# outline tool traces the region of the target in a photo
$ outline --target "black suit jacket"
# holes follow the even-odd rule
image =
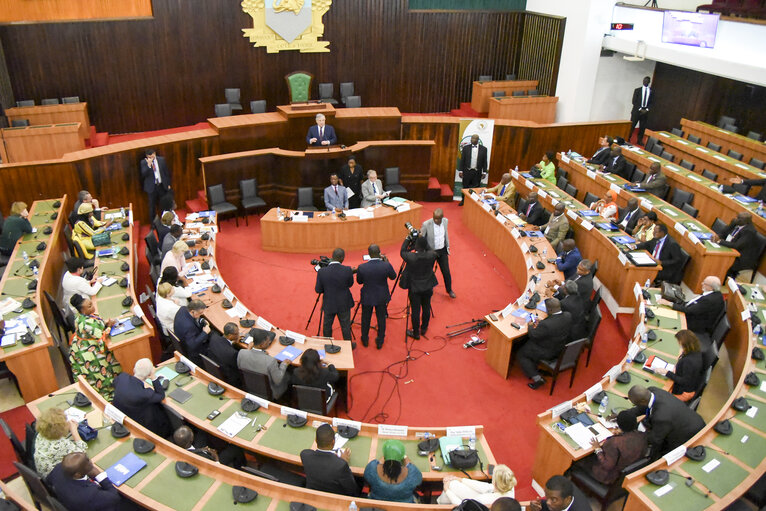
[[[632,101],[632,115],[636,115],[641,107],[643,93],[642,91],[643,87],[639,87],[634,90]],[[647,103],[646,108],[650,109],[652,107],[654,98],[654,92],[653,88],[649,87],[649,96],[647,99]]]
[[[478,145],[477,163],[476,170],[482,173],[487,172],[487,148],[482,145]],[[461,151],[461,160],[460,171],[464,172],[470,169],[471,155],[472,144],[466,144]]]
[[[766,202],[766,179],[747,179],[743,180],[743,184],[754,186],[762,186],[761,190],[755,198],[758,200]]]
[[[115,390],[114,394],[113,405],[132,419],[153,432],[163,437],[168,437],[173,433],[166,413],[161,403],[166,398],[158,377],[153,383],[153,389],[148,388],[137,378],[124,372],[116,376],[114,382]]]
[[[630,211],[631,215],[624,229],[627,233],[632,234],[639,219],[645,215],[638,206],[636,209],[631,212]],[[629,212],[627,208],[618,208],[619,213],[617,223],[621,225],[626,216]]]
[[[143,188],[146,193],[151,193],[155,191],[154,170],[150,168],[145,157],[140,162],[140,170],[143,183]],[[160,156],[156,156],[156,160],[158,165],[161,179],[161,190],[164,192],[168,191],[171,187],[172,183],[172,178],[164,158]]]
[[[683,402],[668,392],[656,387],[648,387],[655,398],[651,411],[645,418],[643,422],[647,429],[648,440],[651,450],[651,456],[656,459],[687,441],[703,428],[705,424],[703,419]],[[639,416],[647,413],[647,409],[643,407],[634,407],[633,411]]]
[[[332,452],[305,449],[300,454],[306,478],[306,487],[310,489],[349,496],[359,496],[359,488],[349,467],[347,462]]]
[[[209,339],[208,352],[209,356],[220,365],[226,382],[238,387],[240,386],[241,380],[237,364],[237,360],[238,350],[225,338],[217,332],[211,332]]]
[[[616,157],[611,156],[611,154],[605,159],[607,160],[605,164],[604,171],[618,175],[624,179],[628,180],[627,171],[626,159],[621,154]]]
[[[577,486],[573,486],[573,501],[567,511],[592,511],[592,509],[589,500]],[[543,499],[542,504],[542,511],[551,511],[547,504]]]
[[[390,292],[388,286],[388,280],[394,280],[396,277],[396,272],[393,267],[388,261],[384,261],[380,259],[376,259],[359,265],[357,273],[357,283],[362,284],[360,295],[360,300],[363,306],[371,306],[382,305],[390,301]]]
[[[687,302],[675,303],[672,306],[674,310],[680,311],[685,313],[687,324],[687,328],[698,334],[701,333],[711,334],[720,313],[725,309],[725,305],[722,293],[715,291],[700,297],[692,303]]]
[[[182,306],[178,311],[174,319],[174,332],[182,344],[185,348],[190,359],[196,363],[201,364],[200,354],[206,354],[209,336],[200,325],[198,320],[192,317],[186,306]]]
[[[572,324],[572,317],[569,312],[563,312],[551,315],[540,321],[537,326],[528,330],[529,342],[533,342],[541,351],[545,353],[544,358],[552,357],[558,354],[564,347],[568,341]]]
[[[60,462],[46,478],[48,484],[54,488],[56,498],[69,510],[80,510],[91,509],[101,511],[122,511],[140,509],[137,505],[123,498],[108,478],[104,479],[100,483],[90,480],[74,480],[66,476],[63,472]]]
[[[587,303],[591,298],[594,286],[593,285],[593,278],[591,274],[586,275],[577,275],[572,279],[578,286],[578,294],[583,301],[583,303]]]
[[[586,336],[585,303],[579,295],[578,293],[574,295],[567,295],[561,302],[561,306],[562,310],[569,313],[572,319],[572,324],[569,339],[569,341],[580,339]]]
[[[518,212],[527,215],[526,222],[533,225],[540,226],[546,223],[543,206],[537,200],[534,204],[531,210],[529,210],[529,215],[527,212],[529,205],[528,203],[526,210]]]
[[[433,289],[438,283],[433,270],[437,256],[436,252],[429,250],[418,252],[411,252],[408,250],[409,246],[409,242],[406,238],[400,250],[401,257],[407,264],[403,272],[401,279],[403,281],[402,287],[414,293],[426,292]]]
[[[740,252],[740,256],[735,261],[732,266],[731,271],[736,272],[756,266],[760,255],[756,241],[756,230],[752,224],[748,224],[743,227],[730,242],[725,239],[738,227],[731,222],[722,232],[720,238],[720,245],[733,248]]]
[[[680,247],[676,241],[668,234],[659,255],[660,262],[662,266],[662,270],[658,274],[656,278],[660,281],[665,281],[676,284],[680,283],[683,276],[681,270],[682,256]],[[646,250],[653,254],[655,247],[659,241],[656,237],[655,239],[637,244],[637,250]]]
[[[599,165],[606,164],[608,158],[610,154],[610,147],[600,147],[588,161],[590,163]]]
[[[318,271],[315,289],[316,293],[323,293],[323,301],[322,306],[325,313],[336,313],[351,309],[354,305],[354,301],[350,289],[354,282],[352,268],[338,263],[332,263]]]
[[[324,129],[323,136],[320,140],[319,133],[319,129],[318,125],[314,124],[309,129],[307,133],[306,140],[307,145],[320,146],[322,141],[329,141],[331,146],[337,144],[337,137],[333,127],[329,125],[325,124]],[[312,145],[310,142],[311,138],[316,138],[316,140]]]

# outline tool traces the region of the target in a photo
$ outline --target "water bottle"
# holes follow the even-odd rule
[[[37,266],[36,265],[33,269],[33,274],[35,278],[37,278],[39,271],[39,270]]]
[[[649,288],[651,284],[650,279],[645,280],[644,289],[649,289]]]
[[[123,217],[127,216],[125,214],[125,208],[123,207],[122,206],[120,210],[121,214],[121,217],[125,218]]]
[[[629,348],[626,355],[626,362],[629,366],[632,362],[632,359],[631,352],[630,348]]]
[[[641,350],[645,350],[647,347],[648,335],[645,331],[641,336],[641,342],[640,344]]]
[[[282,214],[281,209],[278,205],[277,210],[277,218],[281,220],[282,218]]]
[[[352,501],[349,506],[348,509],[350,511],[358,511],[358,507],[354,500]]]
[[[29,261],[29,257],[27,252],[25,251],[23,251],[22,255],[26,265]]]
[[[469,446],[471,449],[475,449],[476,445],[476,438],[474,434],[472,434],[469,438]]]
[[[608,395],[604,395],[604,396],[600,403],[598,410],[599,414],[602,415],[607,411],[608,403],[609,405],[609,400]]]
[[[517,172],[518,172],[518,165],[516,165],[514,170]]]
[[[760,216],[764,216],[763,201],[761,200],[758,201],[758,206],[756,210],[756,214]]]

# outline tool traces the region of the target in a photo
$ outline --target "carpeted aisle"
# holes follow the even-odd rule
[[[8,424],[19,439],[23,444],[25,436],[25,423],[34,421],[34,418],[26,406],[20,406],[0,413],[0,419],[2,419]],[[5,481],[17,473],[16,468],[11,463],[17,460],[10,441],[4,434],[0,434],[0,480]]]
[[[502,308],[519,294],[509,270],[461,223],[461,210],[456,203],[425,203],[423,220],[429,217],[435,207],[442,207],[448,220],[451,249],[450,262],[457,299],[451,300],[444,291],[440,273],[432,304],[435,313],[427,337],[413,343],[408,363],[404,341],[406,293],[398,288],[389,307],[390,316],[384,349],[358,347],[355,353],[356,370],[350,380],[351,405],[348,415],[355,420],[423,426],[482,424],[498,462],[508,464],[516,473],[519,483],[517,494],[521,499],[532,498],[531,473],[538,433],[535,421],[537,414],[587,389],[622,357],[626,344],[615,320],[602,308],[605,317],[597,336],[596,350],[588,368],[582,359],[573,389],[567,389],[568,373],[558,383],[554,396],[548,396],[548,386],[532,392],[526,385],[527,381],[516,366],[506,382],[486,365],[482,349],[465,349],[462,345],[471,334],[446,340],[447,326],[481,318],[487,313]],[[235,228],[233,220],[226,221],[217,243],[216,259],[222,274],[236,295],[253,310],[280,327],[316,335],[318,324],[318,309],[308,330],[304,330],[316,298],[314,290],[315,272],[309,261],[323,254],[290,254],[265,252],[260,249],[260,232],[257,217],[252,216],[248,227]],[[381,247],[396,269],[401,265],[397,245]],[[345,264],[359,266],[364,251],[347,252]],[[354,327],[354,335],[359,335],[360,311]],[[359,295],[359,286],[355,285],[352,291],[356,300]],[[486,339],[486,328],[478,335]],[[335,335],[341,336],[336,322]],[[407,233],[402,225],[402,240]]]

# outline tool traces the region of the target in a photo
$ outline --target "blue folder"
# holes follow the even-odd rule
[[[121,485],[136,473],[148,464],[131,451],[121,459],[116,463],[105,470],[109,479],[116,487]]]
[[[292,361],[302,354],[301,350],[292,345],[286,347],[274,357],[279,361],[289,360]]]
[[[599,213],[595,211],[589,210],[585,209],[587,210],[584,210],[578,211],[578,214],[584,217],[592,217],[599,216]]]
[[[635,239],[629,236],[625,235],[621,236],[616,236],[612,238],[611,239],[621,244],[630,244],[635,243]]]

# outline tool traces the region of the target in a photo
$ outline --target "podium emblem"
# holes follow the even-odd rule
[[[329,52],[329,41],[319,41],[325,31],[322,21],[323,16],[329,9],[333,0],[243,0],[241,4],[244,12],[253,18],[253,28],[243,29],[244,37],[248,38],[255,47],[265,47],[268,53],[275,53],[285,50],[297,50],[304,53],[317,52]]]

